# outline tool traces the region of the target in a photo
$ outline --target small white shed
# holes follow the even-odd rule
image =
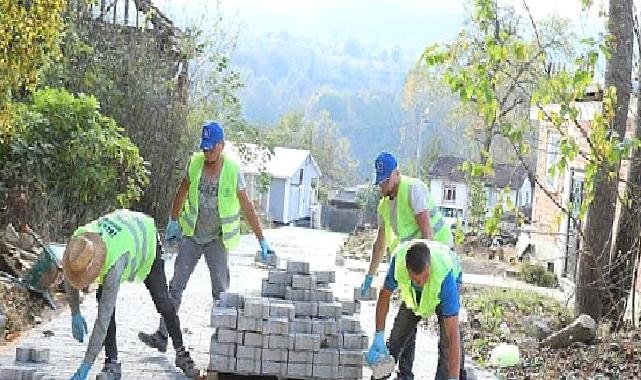
[[[226,148],[227,152],[234,154],[236,158],[240,157],[247,184],[247,192],[250,198],[259,209],[262,214],[268,216],[271,221],[282,224],[288,224],[299,220],[312,218],[312,209],[318,202],[318,184],[322,174],[310,151],[306,150],[276,147],[270,156],[265,149],[252,144],[244,144],[245,154],[239,154],[237,147],[229,143]],[[261,169],[271,177],[267,192],[260,193],[259,177]]]

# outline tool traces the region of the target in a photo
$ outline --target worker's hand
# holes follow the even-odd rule
[[[367,354],[367,360],[370,366],[375,366],[378,361],[380,356],[389,356],[389,351],[385,343],[384,336],[384,331],[377,331],[375,335],[374,340]]]
[[[165,236],[165,241],[169,243],[171,243],[175,242],[179,240],[181,236],[181,230],[179,225],[177,221],[173,219],[169,219],[169,221],[167,225]]]
[[[267,261],[268,254],[269,255],[275,255],[275,251],[272,250],[265,239],[261,239],[259,242],[261,249],[261,257],[263,261]]]
[[[91,367],[90,365],[83,362],[75,373],[71,378],[71,380],[86,380],[88,377],[89,372]]]
[[[366,274],[365,278],[361,287],[361,295],[363,298],[367,294],[369,289],[370,289],[373,279],[373,276],[369,274]]]
[[[87,325],[85,320],[79,311],[77,314],[72,314],[72,335],[78,342],[83,343],[84,335],[87,331]]]

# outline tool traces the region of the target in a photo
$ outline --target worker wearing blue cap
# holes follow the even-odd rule
[[[396,158],[390,152],[380,152],[375,161],[375,184],[380,188],[381,198],[378,206],[379,224],[377,236],[373,246],[371,262],[361,289],[363,296],[367,292],[387,248],[393,253],[385,283],[379,295],[378,305],[389,305],[390,296],[399,286],[395,274],[395,253],[401,251],[407,242],[419,239],[439,242],[448,251],[452,261],[459,262],[453,250],[453,234],[429,193],[427,186],[419,179],[401,175]],[[400,306],[388,344],[384,340],[384,329],[377,330],[368,359],[371,365],[376,363],[379,354],[390,353],[399,364],[397,379],[413,379],[413,366],[416,332],[416,324],[421,318],[416,316],[414,310],[403,302]],[[452,346],[446,333],[446,320],[451,324],[453,318],[458,318],[459,306],[458,284],[461,280],[461,271],[447,273],[440,283],[440,295],[442,301],[436,311],[438,317],[441,334],[439,341],[439,363],[436,379],[451,379],[454,372],[458,373],[460,367],[460,378],[466,378],[462,364],[456,368],[450,365],[450,353]],[[463,350],[451,353],[463,358]],[[461,340],[454,344],[459,348]],[[377,317],[380,310],[377,305]]]
[[[253,206],[247,195],[244,177],[239,165],[230,157],[223,153],[225,145],[223,128],[217,122],[205,122],[202,128],[200,151],[193,154],[187,166],[185,175],[174,197],[170,217],[165,236],[166,242],[180,241],[179,251],[175,263],[173,277],[169,284],[170,299],[178,311],[185,287],[200,257],[204,255],[210,272],[212,295],[215,300],[219,298],[219,294],[228,288],[229,282],[228,252],[239,244],[240,238],[240,211],[245,216],[260,244],[262,260],[269,261],[268,256],[274,255],[263,235],[261,225]],[[158,329],[154,334],[139,333],[139,339],[149,346],[165,352],[167,348],[167,329],[162,318]]]

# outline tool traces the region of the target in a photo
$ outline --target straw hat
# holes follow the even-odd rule
[[[106,245],[99,234],[92,232],[86,232],[78,236],[73,237],[66,246],[63,259],[63,269],[66,281],[72,286],[77,289],[82,289],[86,288],[93,283],[98,276],[103,266],[106,256]]]

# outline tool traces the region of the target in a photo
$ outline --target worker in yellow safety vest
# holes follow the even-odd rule
[[[237,246],[240,240],[240,214],[241,210],[259,242],[263,261],[271,261],[268,256],[276,255],[264,238],[262,228],[253,206],[247,194],[244,176],[239,164],[223,152],[225,145],[223,128],[217,122],[205,122],[202,128],[201,150],[192,155],[186,168],[184,177],[174,197],[170,219],[167,226],[165,240],[169,242],[180,240],[179,251],[176,258],[173,277],[169,285],[170,297],[177,310],[180,306],[183,292],[192,273],[200,257],[204,255],[210,273],[212,296],[214,300],[219,299],[219,295],[229,287],[228,253]],[[155,333],[149,334],[142,332],[138,334],[139,339],[149,346],[164,352],[167,347],[167,330],[165,322],[162,318],[159,327]]]
[[[157,310],[167,322],[167,326],[176,354],[175,364],[190,378],[198,375],[198,371],[183,343],[182,331],[176,310],[169,297],[162,255],[162,246],[158,237],[154,220],[145,214],[126,210],[118,210],[78,228],[66,246],[63,258],[64,283],[72,314],[72,333],[74,338],[82,343],[87,329],[87,324],[80,311],[79,290],[89,287],[92,283],[97,282],[98,313],[83,361],[71,380],[86,380],[90,370],[102,347],[105,347],[105,364],[102,370],[104,378],[117,380],[121,378],[121,366],[118,360],[116,332],[115,307],[121,282],[143,282],[148,289]]]
[[[392,258],[385,281],[377,302],[375,319],[376,329],[373,342],[367,354],[368,363],[373,367],[383,357],[391,355],[398,364],[397,379],[413,379],[413,368],[414,350],[408,351],[408,343],[415,344],[417,323],[436,313],[440,332],[439,337],[438,362],[435,380],[467,379],[464,367],[463,335],[460,329],[458,316],[460,308],[460,301],[458,280],[461,276],[461,268],[455,255],[448,246],[435,241],[417,239],[401,243],[397,247]],[[387,343],[385,343],[385,323],[392,294],[397,288],[400,292],[401,304]]]

